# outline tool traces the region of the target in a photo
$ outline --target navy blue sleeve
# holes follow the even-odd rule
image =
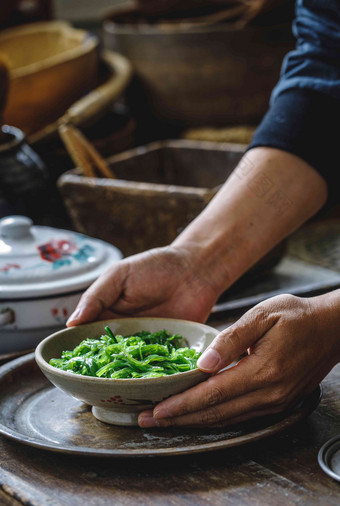
[[[296,18],[293,24],[293,31],[297,41],[296,48],[287,55],[283,62],[280,79],[272,93],[269,110],[256,131],[248,149],[260,146],[275,147],[294,154],[305,160],[318,171],[330,185],[336,181],[340,166],[340,7],[340,0],[298,0],[296,4]]]

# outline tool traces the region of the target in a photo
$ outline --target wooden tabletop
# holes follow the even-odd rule
[[[0,436],[0,505],[60,506],[145,505],[169,506],[182,505],[265,505],[340,505],[340,484],[324,473],[318,465],[317,457],[319,449],[326,441],[340,433],[340,363],[323,381],[323,398],[319,406],[308,418],[286,431],[261,441],[230,449],[192,455],[150,458],[105,459],[63,455],[23,445]],[[226,324],[219,322],[217,326],[221,328]]]

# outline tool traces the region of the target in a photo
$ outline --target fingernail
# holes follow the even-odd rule
[[[141,415],[140,415],[138,419],[138,423],[140,427],[148,428],[155,427],[159,426],[159,423],[154,419],[152,415],[147,416]]]
[[[67,322],[68,324],[71,321],[75,320],[79,318],[82,312],[82,308],[80,307],[78,307],[71,315],[68,319]]]
[[[218,365],[221,364],[221,358],[219,354],[215,349],[211,348],[210,348],[204,352],[197,362],[197,366],[207,372],[216,370]]]

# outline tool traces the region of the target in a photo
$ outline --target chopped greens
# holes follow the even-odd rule
[[[170,375],[191,370],[197,368],[197,360],[201,354],[195,350],[187,347],[181,347],[184,340],[182,336],[177,334],[172,335],[167,329],[152,333],[146,331],[137,332],[133,335],[124,337],[120,335],[114,335],[109,327],[105,327],[106,334],[97,339],[86,338],[72,351],[63,351],[60,359],[54,358],[49,361],[50,365],[65,371],[70,371],[77,374],[105,378],[152,378]]]

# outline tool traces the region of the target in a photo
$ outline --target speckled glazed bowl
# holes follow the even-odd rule
[[[204,380],[208,375],[197,369],[160,378],[117,379],[83,376],[55,368],[48,363],[51,358],[59,358],[63,350],[71,350],[87,337],[98,338],[105,332],[104,328],[108,324],[114,334],[129,335],[142,330],[153,332],[165,329],[172,333],[181,334],[187,341],[190,348],[194,348],[198,351],[203,351],[211,342],[218,333],[215,329],[203,324],[189,321],[165,318],[126,318],[121,319],[101,321],[59,331],[45,338],[37,347],[35,356],[38,365],[46,377],[57,387],[74,397],[92,406],[92,413],[99,420],[107,423],[119,425],[137,425],[138,413],[153,406],[167,397],[183,391]]]

